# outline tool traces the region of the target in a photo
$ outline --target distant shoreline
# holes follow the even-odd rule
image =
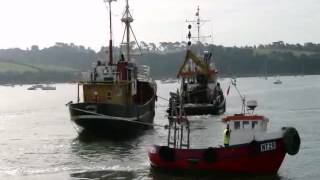
[[[20,85],[24,85],[43,84],[60,84],[58,83],[73,84],[78,82],[80,82],[75,80],[73,81],[34,81],[26,82],[16,81],[0,82],[0,86],[5,86]],[[281,74],[277,75],[264,76],[260,75],[246,75],[236,76],[224,75],[217,77],[220,78],[259,78],[263,78],[268,77],[266,78],[281,77],[294,77],[299,76],[297,77],[306,76],[315,76],[320,75],[320,74]],[[172,78],[173,79],[179,79],[175,77],[164,77],[162,78],[154,78],[154,80],[160,81],[166,79]]]
[[[210,50],[213,54],[212,61],[217,68],[219,77],[245,77],[268,76],[278,76],[315,75],[320,74],[320,44],[313,43],[297,44],[289,44],[282,41],[264,45],[240,47],[227,47],[211,44],[206,44],[194,45],[190,48],[193,50],[200,48],[200,52]],[[99,52],[73,44],[57,43],[54,46],[42,49],[35,45],[30,50],[12,49],[0,49],[0,84],[21,84],[75,82],[81,78],[81,72],[86,71],[91,68],[93,64],[100,60],[104,61],[107,59],[106,48],[103,46]],[[146,65],[150,67],[151,76],[155,79],[174,78],[185,57],[186,42],[165,42],[159,45],[152,43],[146,43],[142,50],[144,56],[135,56],[135,62],[139,65]],[[116,61],[120,52],[120,47],[114,47],[114,58]],[[133,52],[137,52],[138,48],[132,48]]]

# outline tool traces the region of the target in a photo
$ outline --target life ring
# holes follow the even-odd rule
[[[300,144],[301,142],[300,137],[296,129],[292,127],[287,127],[283,136],[283,140],[286,152],[290,155],[294,155],[298,153],[300,148]]]
[[[217,154],[214,148],[210,147],[208,149],[204,150],[203,155],[203,160],[208,163],[211,163],[216,161],[217,159]]]
[[[171,162],[175,160],[175,150],[172,148],[167,147],[169,146],[161,146],[158,151],[159,153],[160,158],[166,161],[170,161]]]

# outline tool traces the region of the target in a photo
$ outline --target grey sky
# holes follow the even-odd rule
[[[203,34],[213,34],[213,38],[206,41],[229,46],[241,46],[268,43],[280,40],[291,43],[320,42],[320,0],[314,0],[130,0],[131,10],[135,20],[133,24],[133,28],[139,41],[153,42],[170,41],[180,41],[185,40],[187,25],[184,20],[194,18],[196,7],[200,6],[202,19],[203,18],[211,21],[203,26]],[[0,48],[10,48],[14,47],[25,48],[35,44],[45,47],[51,46],[56,42],[74,43],[98,49],[105,44],[108,37],[107,10],[102,0],[0,0]],[[119,43],[123,29],[120,20],[124,7],[124,0],[113,3],[114,40]]]

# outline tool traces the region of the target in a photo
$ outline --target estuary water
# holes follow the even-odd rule
[[[255,77],[251,78],[237,78],[237,85],[243,95],[249,100],[258,100],[257,113],[266,115],[270,119],[269,130],[276,130],[284,126],[293,126],[298,130],[302,141],[300,151],[296,156],[286,156],[277,176],[261,176],[239,177],[231,176],[224,177],[213,175],[194,175],[176,174],[154,171],[150,168],[147,156],[147,148],[153,143],[166,145],[167,131],[160,127],[148,130],[135,137],[119,141],[88,137],[84,138],[78,135],[75,125],[71,123],[66,103],[76,100],[77,88],[75,84],[56,84],[57,91],[27,90],[30,85],[17,86],[13,87],[0,86],[0,179],[21,179],[25,180],[50,179],[158,179],[309,179],[320,179],[320,155],[320,76],[280,77],[283,83],[279,85],[273,84],[276,79],[271,77],[267,79]],[[199,147],[217,146],[222,144],[222,132],[226,125],[221,122],[222,116],[190,116],[191,126],[191,147]],[[231,86],[230,93],[227,97],[227,110],[225,115],[239,113],[241,109],[241,101],[235,89]],[[158,97],[154,123],[164,125],[168,123],[165,114],[168,102]],[[158,96],[165,98],[169,98],[169,91],[176,91],[179,83],[167,84],[162,84],[158,80]],[[230,78],[219,79],[225,92],[230,84]]]

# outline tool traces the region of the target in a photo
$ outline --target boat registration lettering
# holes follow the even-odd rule
[[[269,142],[261,144],[260,147],[260,151],[263,152],[274,150],[276,149],[276,143],[274,140],[273,142]]]

